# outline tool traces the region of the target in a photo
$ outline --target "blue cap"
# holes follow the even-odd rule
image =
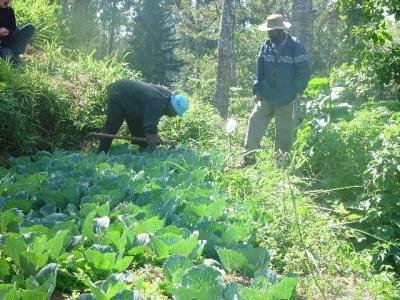
[[[173,93],[171,97],[171,103],[173,108],[177,114],[178,115],[182,117],[184,113],[188,110],[189,105],[187,97],[181,94],[177,94]]]

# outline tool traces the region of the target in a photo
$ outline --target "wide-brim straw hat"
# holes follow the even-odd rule
[[[283,16],[279,14],[273,14],[268,17],[266,22],[265,22],[257,27],[261,31],[268,31],[278,29],[287,29],[291,27],[291,23],[283,21]]]

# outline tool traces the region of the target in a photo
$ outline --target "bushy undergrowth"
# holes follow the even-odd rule
[[[398,223],[400,216],[397,209],[400,205],[399,189],[400,175],[400,131],[399,113],[390,110],[383,104],[372,103],[365,104],[362,108],[345,110],[343,118],[330,119],[328,112],[324,118],[320,113],[319,118],[312,120],[304,125],[298,133],[296,148],[298,157],[303,156],[302,170],[315,180],[315,187],[331,190],[323,200],[336,207],[343,207],[337,211],[358,231],[354,235],[354,242],[358,249],[371,248],[377,268],[385,265],[399,274],[400,270],[400,242],[398,238],[400,234]],[[395,105],[389,101],[388,106],[393,109]]]
[[[327,299],[338,299],[342,297],[348,299],[376,298],[383,297],[394,298],[398,296],[394,276],[389,272],[374,273],[374,262],[368,251],[355,252],[351,243],[344,238],[353,234],[350,230],[340,226],[342,216],[336,216],[314,202],[316,198],[326,195],[324,190],[307,193],[303,191],[312,187],[307,178],[303,179],[285,174],[282,169],[277,166],[271,149],[257,153],[258,162],[255,167],[232,171],[227,174],[221,175],[220,179],[230,197],[240,202],[248,203],[250,212],[260,217],[265,222],[257,227],[257,238],[260,243],[274,250],[274,258],[271,265],[281,272],[292,272],[299,275],[301,281],[297,292],[309,299],[322,299],[324,294]]]

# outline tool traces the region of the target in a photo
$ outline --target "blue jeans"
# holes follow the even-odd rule
[[[1,46],[1,48],[7,48],[11,50],[14,54],[16,56],[25,52],[27,45],[32,38],[36,30],[34,26],[31,24],[26,24],[10,34],[10,35],[2,39]]]

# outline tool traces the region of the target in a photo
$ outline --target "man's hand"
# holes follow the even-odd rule
[[[4,37],[9,35],[9,30],[3,27],[1,28],[0,29],[0,37]]]
[[[157,144],[159,144],[163,143],[163,141],[159,135],[155,134],[146,134],[147,143],[148,145],[148,149],[152,151],[156,149]]]

